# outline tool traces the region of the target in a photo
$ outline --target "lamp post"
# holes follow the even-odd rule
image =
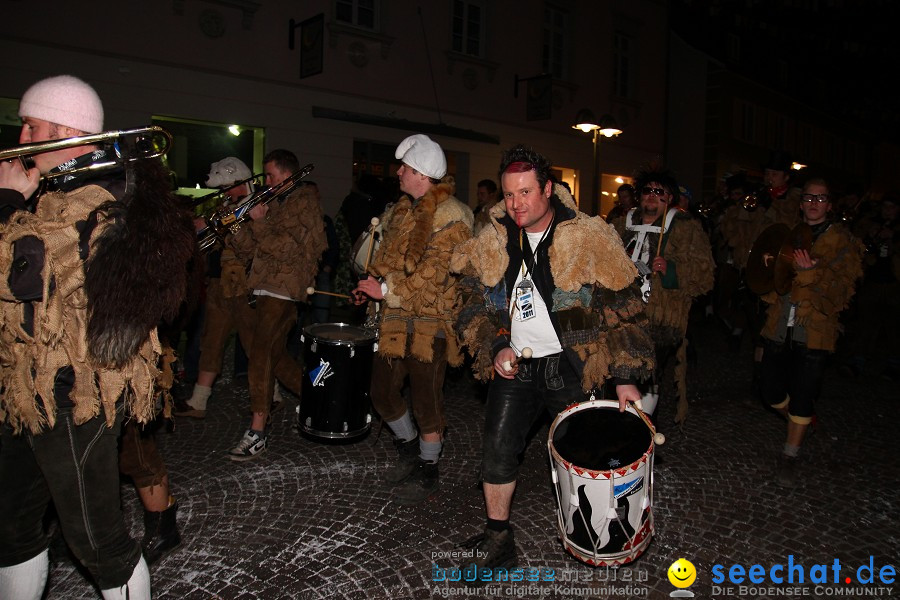
[[[617,136],[623,132],[617,125],[615,120],[610,114],[605,114],[598,121],[590,109],[580,109],[576,116],[576,122],[571,128],[578,129],[586,133],[593,132],[593,175],[591,193],[591,211],[593,215],[599,215],[599,198],[601,189],[600,182],[601,175],[599,161],[599,147],[600,135],[609,138]]]

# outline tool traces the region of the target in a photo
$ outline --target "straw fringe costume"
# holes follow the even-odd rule
[[[550,200],[557,216],[548,253],[552,293],[545,301],[564,352],[581,379],[583,391],[598,389],[609,378],[641,380],[651,375],[654,363],[652,342],[645,331],[647,321],[636,280],[637,270],[623,250],[621,240],[612,227],[599,217],[590,217],[578,211],[570,194],[561,185],[556,185]],[[490,210],[491,222],[476,237],[460,246],[453,255],[451,269],[464,275],[466,303],[457,324],[465,345],[474,358],[473,369],[477,378],[486,381],[492,377],[494,355],[510,344],[510,301],[516,276],[522,261],[518,227],[506,213],[504,203],[499,203]]]
[[[187,267],[196,243],[189,216],[181,211],[170,192],[170,180],[158,161],[139,161],[131,166],[134,177],[121,200],[116,200],[117,180],[92,180],[103,185],[87,184],[81,176],[66,182],[68,191],[42,194],[34,212],[15,211],[0,228],[0,382],[0,416],[3,422],[3,449],[0,458],[0,511],[6,516],[0,528],[0,567],[19,565],[45,552],[47,544],[39,522],[49,501],[54,502],[67,543],[103,590],[126,584],[141,559],[141,546],[131,538],[121,513],[118,439],[125,417],[143,424],[154,417],[156,393],[170,384],[156,327],[161,322],[176,317],[188,285]]]

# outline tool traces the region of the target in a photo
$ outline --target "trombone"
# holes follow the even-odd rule
[[[277,185],[263,189],[250,195],[234,208],[221,208],[206,219],[207,227],[198,232],[198,244],[201,252],[205,252],[223,241],[226,235],[237,233],[242,225],[250,218],[249,213],[250,209],[260,204],[267,204],[272,201],[283,197],[293,191],[314,168],[314,164],[308,164]]]
[[[42,175],[42,180],[74,175],[89,171],[98,171],[120,166],[126,162],[160,157],[167,153],[173,142],[171,134],[159,125],[136,129],[113,131],[74,137],[58,140],[30,143],[0,151],[0,161],[18,159],[25,169],[32,168],[34,155],[86,145],[112,145],[114,158],[106,161],[99,161],[85,166],[47,175]]]
[[[193,207],[199,207],[215,199],[216,205],[221,204],[221,201],[225,194],[227,192],[242,185],[252,182],[265,176],[265,173],[259,173],[236,182],[228,186],[202,196],[193,199]]]

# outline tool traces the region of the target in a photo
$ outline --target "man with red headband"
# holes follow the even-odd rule
[[[511,567],[516,563],[516,550],[509,518],[518,469],[518,455],[525,449],[529,431],[545,409],[552,416],[571,404],[585,400],[587,391],[609,384],[614,387],[621,411],[627,402],[641,399],[635,381],[649,377],[653,368],[653,344],[646,332],[638,275],[613,227],[600,218],[579,212],[566,188],[550,181],[550,162],[535,151],[519,145],[504,153],[499,170],[504,202],[490,209],[491,222],[473,239],[460,245],[452,257],[451,270],[465,274],[461,284],[466,302],[456,326],[475,359],[473,366],[479,379],[491,381],[486,405],[482,471],[487,520],[485,531],[468,543],[477,548],[475,570]],[[531,358],[516,362],[526,347],[531,349]]]

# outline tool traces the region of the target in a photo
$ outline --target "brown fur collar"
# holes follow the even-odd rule
[[[408,242],[404,251],[398,248],[403,256],[403,270],[408,275],[413,273],[424,255],[427,244],[433,233],[442,229],[451,223],[459,221],[464,222],[471,231],[474,221],[471,210],[454,197],[455,183],[452,177],[448,177],[441,183],[432,187],[415,205],[408,195],[403,197],[384,215],[387,228],[385,244]],[[408,235],[404,237],[401,225],[411,210],[413,222],[409,228]],[[397,231],[390,230],[399,227]]]
[[[558,223],[549,253],[551,269],[556,286],[562,290],[574,292],[586,284],[598,284],[610,290],[620,290],[632,283],[637,274],[637,270],[624,251],[621,240],[613,227],[599,217],[591,217],[578,211],[571,196],[563,186],[556,184],[553,192],[565,208],[571,210],[574,216]],[[469,264],[484,285],[492,287],[500,281],[509,265],[509,257],[506,251],[507,230],[500,220],[506,217],[505,205],[501,202],[490,209],[491,225],[484,227],[476,237],[460,245],[451,259],[451,271],[464,272]]]

